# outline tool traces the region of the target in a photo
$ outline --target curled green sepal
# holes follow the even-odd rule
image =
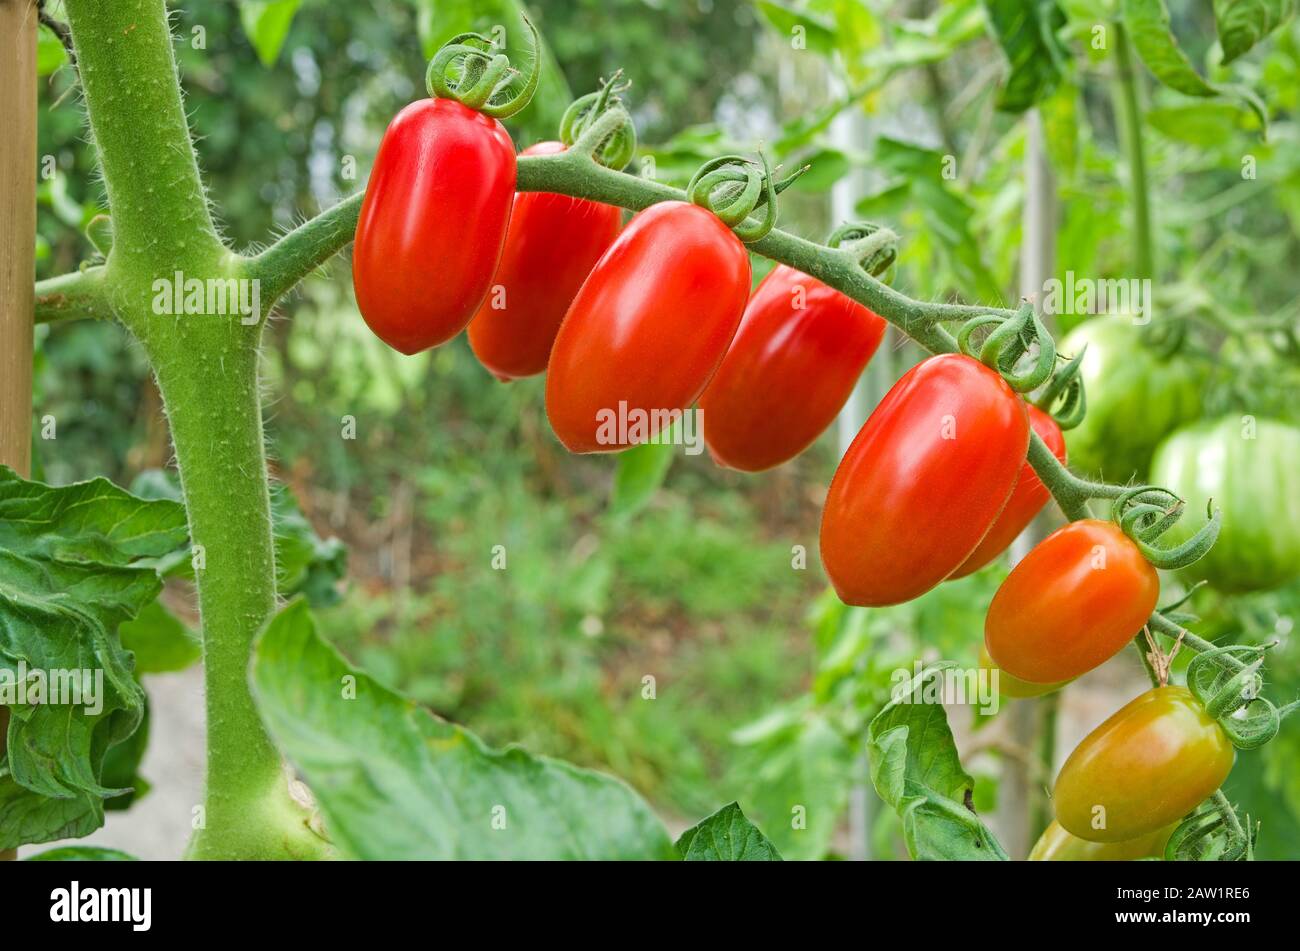
[[[1164,856],[1167,861],[1237,861],[1253,859],[1253,836],[1248,830],[1249,820],[1244,828],[1234,811],[1230,817],[1224,813],[1223,807],[1213,798],[1183,820],[1172,834],[1166,846]]]
[[[631,86],[629,82],[619,82],[623,72],[620,68],[599,90],[580,97],[567,108],[560,122],[559,137],[566,147],[572,148],[581,141],[579,148],[600,164],[615,170],[622,170],[634,157],[637,145],[636,129],[631,116],[622,105],[618,94]],[[598,121],[609,114],[618,118]]]
[[[1056,370],[1034,403],[1039,409],[1051,416],[1063,431],[1077,427],[1083,420],[1086,414],[1086,395],[1080,371],[1086,350],[1086,345],[1076,356],[1068,360],[1065,365]]]
[[[86,224],[85,233],[87,238],[102,257],[107,258],[111,250],[113,242],[113,230],[110,216],[106,214],[97,214]]]
[[[1207,713],[1218,722],[1235,746],[1245,750],[1255,749],[1272,740],[1280,729],[1280,714],[1272,702],[1262,696],[1263,680],[1261,672],[1266,646],[1228,645],[1199,653],[1189,664],[1187,672],[1188,687],[1205,708]],[[1245,664],[1240,667],[1224,665],[1220,660],[1225,657],[1241,658]]]
[[[994,314],[978,315],[969,319],[959,328],[956,340],[960,352],[975,359],[979,359],[979,349],[974,342],[974,335],[981,330],[993,326],[1001,326],[1005,321],[1003,317]]]
[[[1040,386],[1049,379],[1056,361],[1055,343],[1038,317],[1031,303],[1025,302],[1013,317],[1005,321],[985,338],[980,350],[979,360],[1001,373],[1009,385],[1018,392],[1027,392]],[[1015,367],[1036,341],[1038,345],[1038,352],[1032,367],[1023,373],[1015,373]]]
[[[1167,489],[1146,485],[1132,488],[1121,494],[1114,502],[1114,514],[1121,528],[1151,564],[1159,569],[1172,570],[1190,565],[1206,554],[1216,541],[1222,524],[1222,509],[1214,509],[1208,513],[1208,521],[1191,537],[1179,545],[1169,548],[1158,548],[1153,543],[1180,519],[1184,506],[1183,500]]]
[[[1000,373],[1009,385],[1018,392],[1027,392],[1040,386],[1049,379],[1056,361],[1055,343],[1034,311],[1032,304],[1026,302],[1011,319],[992,314],[979,315],[968,320],[958,331],[957,341],[960,351],[973,357]],[[1036,341],[1038,352],[1031,367],[1023,373],[1017,373],[1015,367]],[[990,326],[994,327],[976,348],[974,334]]]
[[[441,47],[430,61],[426,74],[426,86],[431,96],[456,100],[470,108],[497,119],[504,119],[517,113],[527,106],[536,91],[540,74],[541,59],[539,35],[529,18],[520,16],[532,36],[532,64],[523,86],[518,92],[511,94],[511,87],[519,72],[511,68],[508,56],[497,51],[491,39],[476,33],[458,34]]]
[[[832,249],[841,248],[852,255],[863,270],[875,278],[890,272],[898,258],[900,238],[891,230],[869,222],[848,222],[835,229],[825,243]]]
[[[745,243],[756,241],[767,235],[775,226],[777,215],[776,196],[779,189],[772,176],[772,169],[765,155],[760,150],[758,163],[744,156],[730,155],[715,158],[704,163],[691,179],[686,190],[689,201],[710,211],[726,224]],[[781,186],[789,185],[790,180],[786,180]]]

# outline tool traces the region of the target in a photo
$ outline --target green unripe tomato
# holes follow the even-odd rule
[[[1056,691],[1071,681],[1065,681],[1050,683],[1034,683],[1016,678],[997,667],[989,656],[986,646],[981,645],[979,662],[981,668],[997,675],[997,692],[1002,698],[1021,699],[1037,697]]]
[[[1078,326],[1061,341],[1058,352],[1073,357],[1087,345],[1087,351],[1081,369],[1087,404],[1086,416],[1080,425],[1064,434],[1072,468],[1088,474],[1103,476],[1112,483],[1145,478],[1154,448],[1169,432],[1199,416],[1202,404],[1200,375],[1178,356],[1165,359],[1142,343],[1142,328],[1125,317],[1099,317]]]
[[[1177,826],[1175,823],[1137,838],[1118,842],[1091,842],[1072,835],[1054,820],[1046,829],[1033,848],[1028,857],[1029,861],[1123,861],[1163,857],[1165,846]]]
[[[1171,544],[1189,537],[1205,522],[1208,499],[1223,510],[1223,525],[1217,542],[1205,556],[1184,570],[1190,580],[1205,578],[1215,587],[1228,592],[1267,590],[1300,577],[1300,429],[1285,423],[1248,416],[1232,415],[1180,429],[1158,448],[1152,467],[1152,483],[1169,488],[1188,502],[1184,517],[1165,536]]]

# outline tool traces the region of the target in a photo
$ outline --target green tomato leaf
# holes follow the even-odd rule
[[[849,87],[845,92],[821,107],[803,111],[782,126],[774,145],[774,153],[783,156],[793,151],[813,145],[839,114],[848,109],[860,108],[897,75],[913,68],[947,59],[961,46],[985,34],[986,18],[978,0],[949,0],[941,5],[926,19],[878,20],[870,10],[854,1],[835,5],[839,57],[845,62]]]
[[[1230,103],[1221,101],[1201,101],[1150,109],[1144,118],[1150,126],[1171,139],[1206,148],[1218,149],[1224,147],[1235,148],[1236,136],[1246,119],[1241,110]]]
[[[983,0],[990,26],[1010,65],[1011,71],[998,97],[997,109],[1020,114],[1053,93],[1065,74],[1069,57],[1057,34],[1066,25],[1066,16],[1054,0]]]
[[[278,59],[293,19],[301,4],[301,0],[241,0],[239,13],[242,25],[260,61],[267,67],[273,66]]]
[[[788,164],[800,166],[806,165],[810,166],[809,171],[800,176],[799,187],[803,192],[819,192],[828,190],[852,169],[853,162],[849,155],[838,149],[827,147],[822,147],[811,153],[799,156],[798,160]]]
[[[912,858],[920,860],[1006,860],[1006,852],[973,811],[974,780],[962,767],[942,704],[927,696],[942,678],[942,671],[956,666],[946,662],[924,669],[898,691],[869,724],[867,745],[872,781],[879,795],[902,818],[904,841]]]
[[[135,655],[135,671],[137,675],[179,671],[187,668],[199,660],[201,653],[201,644],[198,636],[156,599],[143,608],[134,619],[121,623],[118,632],[122,645]]]
[[[1214,0],[1213,5],[1217,31],[1223,51],[1223,63],[1227,64],[1247,52],[1295,12],[1297,0]]]
[[[259,709],[274,738],[303,775],[319,803],[332,841],[345,853],[360,859],[664,859],[677,857],[665,829],[644,801],[619,780],[516,748],[491,749],[470,732],[438,718],[410,700],[386,688],[349,663],[318,636],[306,602],[298,598],[272,619],[256,643],[251,678]]]
[[[848,800],[849,788],[854,778],[853,752],[843,733],[821,711],[809,708],[806,696],[803,701],[737,731],[731,738],[739,744],[753,744],[744,751],[747,775],[752,778],[745,808],[759,820],[783,857],[796,860],[817,860],[825,858]]]
[[[672,436],[676,426],[662,442],[646,443],[627,449],[619,454],[614,478],[610,507],[611,514],[617,516],[631,515],[648,504],[663,483],[671,466],[675,452],[680,448],[673,443]]]
[[[781,856],[765,835],[747,819],[737,803],[733,802],[723,807],[683,833],[676,843],[676,848],[682,859],[688,861],[781,861]]]
[[[151,787],[148,781],[139,775],[139,768],[147,748],[149,735],[149,708],[146,700],[143,716],[139,727],[128,737],[110,747],[105,755],[101,778],[105,786],[123,789],[122,793],[105,801],[105,809],[112,811],[125,810],[145,796]]]
[[[1268,117],[1265,105],[1253,91],[1241,86],[1214,86],[1199,75],[1181,49],[1171,30],[1169,13],[1163,0],[1123,0],[1123,18],[1138,54],[1151,72],[1161,83],[1183,94],[1200,98],[1226,97],[1235,99],[1247,107],[1259,120],[1263,135],[1267,135]]]
[[[785,41],[795,44],[794,48],[811,50],[827,57],[833,56],[839,47],[836,25],[819,19],[807,13],[796,9],[793,5],[779,0],[755,0],[756,8]]]
[[[869,220],[888,219],[903,214],[919,215],[924,233],[934,244],[934,250],[961,290],[972,299],[991,302],[1001,300],[1003,295],[998,283],[982,258],[981,245],[973,230],[974,206],[958,189],[950,174],[951,156],[888,136],[880,136],[875,143],[872,167],[888,176],[881,188],[858,203],[857,212]],[[909,241],[904,245],[903,258],[907,259],[919,242]]]
[[[89,832],[103,823],[103,800],[125,791],[102,783],[101,774],[106,750],[133,734],[143,717],[144,695],[132,675],[130,656],[117,640],[117,629],[155,599],[162,584],[150,561],[185,544],[187,533],[184,509],[172,501],[138,499],[101,478],[60,488],[23,480],[8,468],[0,467],[0,702],[9,707],[8,755],[0,771],[0,849]]]
[[[275,553],[278,579],[277,586],[281,597],[288,598],[303,593],[313,607],[331,606],[340,600],[339,583],[346,575],[347,549],[338,538],[321,539],[303,514],[290,489],[282,484],[272,488],[271,496],[273,525],[275,533]]]
[[[24,861],[138,861],[135,857],[119,850],[105,847],[91,846],[66,846],[48,850],[25,858]]]
[[[67,53],[61,41],[50,29],[44,27],[38,30],[37,43],[37,70],[38,76],[45,76],[52,73],[67,62]]]

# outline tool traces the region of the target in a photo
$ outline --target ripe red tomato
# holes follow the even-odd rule
[[[750,286],[749,254],[737,236],[712,213],[699,206],[676,200],[655,205],[637,215],[595,266],[575,298],[559,330],[547,368],[546,412],[557,437],[573,452],[615,451],[654,436],[668,413],[687,409],[701,394],[725,354],[742,315]],[[630,431],[639,415],[652,420],[641,439],[610,421],[626,419]]]
[[[1150,858],[1163,858],[1165,847],[1176,827],[1176,823],[1132,839],[1110,843],[1091,842],[1072,835],[1054,820],[1043,833],[1028,856],[1029,861],[1123,861]]]
[[[394,348],[408,355],[449,341],[465,327],[487,294],[502,251],[515,188],[516,164],[513,143],[501,123],[451,99],[422,99],[407,106],[392,120],[381,142],[360,212],[353,251],[353,278],[358,308],[372,332]]]
[[[700,400],[706,445],[717,464],[747,471],[759,471],[784,463],[802,452],[823,432],[843,406],[866,365],[878,347],[888,324],[857,302],[802,272],[783,264],[775,267],[755,290],[728,353]]]
[[[822,563],[840,598],[850,605],[887,606],[913,599],[945,579],[967,559],[999,515],[1014,487],[1028,445],[1029,425],[1024,403],[998,374],[972,358],[957,353],[932,357],[906,373],[884,397],[851,444],[832,480],[823,511],[820,542]]]
[[[1057,778],[1053,798],[1057,821],[1072,835],[1093,842],[1120,842],[1151,833],[1179,820],[1217,790],[1231,771],[1236,754],[1227,735],[1184,686],[1167,686],[1149,690],[1119,710],[1086,737],[1065,762]]]
[[[1051,493],[1038,477],[1032,466],[1026,461],[1021,468],[1016,486],[1003,511],[985,537],[970,556],[952,575],[954,579],[966,576],[990,563],[1003,552],[1028,525],[1050,499]],[[1030,425],[1059,460],[1066,462],[1066,451],[1064,436],[1059,426],[1051,416],[1031,404],[1028,411]]]
[[[1116,524],[1090,518],[1070,523],[1049,536],[1016,565],[995,594],[986,615],[985,640],[990,659],[1012,676],[1034,683],[1051,683],[1072,679],[1094,668],[1115,654],[1139,632],[1155,608],[1159,590],[1158,574]]]
[[[516,194],[502,256],[489,294],[468,327],[468,340],[479,361],[499,379],[506,380],[531,376],[545,370],[555,336],[569,306],[590,271],[617,236],[622,224],[622,211],[617,207],[558,194],[530,192]],[[566,149],[561,142],[543,142],[524,150],[523,155],[556,154]]]

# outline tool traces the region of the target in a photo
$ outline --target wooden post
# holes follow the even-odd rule
[[[32,396],[36,158],[36,43],[37,15],[34,0],[0,0],[0,462],[26,477],[30,471]],[[0,707],[0,756],[4,752],[8,719],[7,709]],[[13,850],[0,853],[0,859],[14,859]]]

